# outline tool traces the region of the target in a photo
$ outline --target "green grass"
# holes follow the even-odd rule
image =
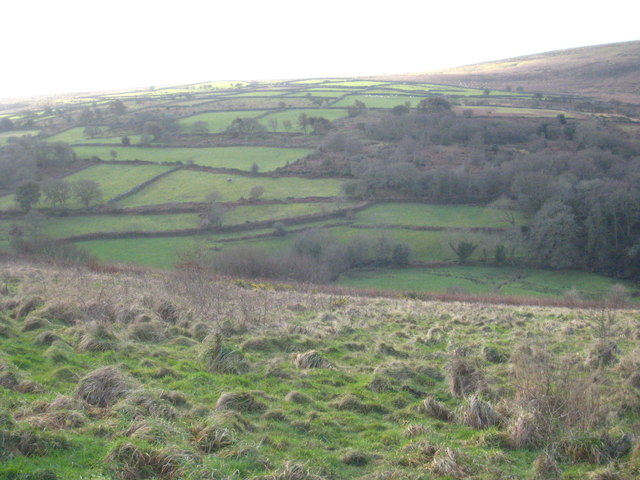
[[[232,225],[260,221],[274,221],[286,218],[313,214],[328,213],[339,208],[334,203],[294,203],[284,204],[262,205],[242,206],[236,207],[226,213],[224,217],[224,225]]]
[[[302,128],[298,124],[298,119],[301,114],[304,113],[309,117],[323,117],[331,121],[334,121],[347,116],[347,111],[340,109],[291,109],[272,113],[260,119],[260,123],[269,130],[272,130],[269,121],[275,118],[278,122],[277,131],[282,132],[286,131],[283,124],[284,121],[289,120],[292,125],[291,132],[302,132]]]
[[[58,238],[97,232],[155,231],[196,228],[199,224],[199,217],[197,213],[189,214],[141,215],[109,215],[79,216],[47,219],[42,229],[48,235]]]
[[[561,298],[569,289],[576,289],[585,297],[599,298],[606,294],[614,284],[619,283],[613,279],[586,272],[576,271],[556,271],[509,267],[467,266],[451,266],[453,267],[427,269],[414,268],[362,271],[343,274],[337,283],[347,286],[399,291],[445,292],[450,289],[461,290],[471,294],[485,294],[494,293],[509,295],[539,296]],[[626,285],[636,291],[637,287]]]
[[[138,166],[122,164],[122,165],[102,164],[92,166],[77,173],[65,177],[64,180],[71,182],[82,179],[92,180],[96,182],[100,185],[102,192],[104,202],[131,189],[141,183],[171,168],[166,166],[156,165],[144,165]],[[13,194],[0,197],[0,210],[11,210],[15,209]],[[75,199],[71,199],[67,206],[73,208],[81,205]],[[49,206],[44,203],[44,196],[36,207]]]
[[[180,119],[178,123],[182,129],[183,133],[188,133],[191,126],[196,122],[202,121],[207,123],[209,128],[209,133],[217,133],[224,132],[231,124],[235,119],[239,117],[244,119],[253,118],[264,113],[264,110],[248,110],[246,111],[234,111],[212,112],[204,113],[191,116]]]
[[[176,148],[130,147],[76,147],[75,151],[81,158],[88,158],[96,156],[104,160],[111,160],[110,153],[113,149],[117,154],[116,160],[127,161],[139,160],[159,163],[166,162],[181,162],[187,164],[193,164],[217,168],[229,168],[250,171],[255,162],[259,167],[259,171],[265,172],[285,166],[289,162],[293,162],[311,153],[313,150],[302,148],[249,147]]]
[[[71,182],[83,179],[95,181],[100,185],[104,200],[106,201],[129,190],[143,182],[164,172],[170,169],[170,167],[157,165],[140,165],[142,166],[105,164],[103,165],[96,165],[66,177],[65,180]]]
[[[122,136],[100,136],[92,139],[85,136],[83,127],[76,127],[64,131],[60,133],[46,138],[46,141],[51,142],[55,142],[59,141],[71,144],[104,143],[115,144],[120,145],[121,143]],[[138,135],[128,135],[132,144],[136,144],[139,143],[141,137]],[[111,159],[107,150],[107,156],[103,159]],[[104,129],[106,132],[106,127]]]
[[[457,227],[479,227],[506,228],[510,226],[509,222],[512,217],[516,225],[521,225],[526,222],[521,213],[514,211],[507,211],[481,207],[453,205],[434,205],[414,203],[385,203],[372,206],[357,213],[355,223],[365,225],[395,225],[418,226]]]
[[[190,251],[203,244],[206,237],[194,236],[192,237],[175,237],[105,240],[97,240],[78,242],[74,243],[84,249],[102,261],[127,263],[165,269],[173,269],[180,253]]]
[[[208,194],[216,191],[221,194],[221,201],[227,202],[236,201],[242,198],[249,198],[251,189],[255,186],[261,186],[265,187],[264,199],[280,199],[316,196],[331,197],[339,194],[342,181],[334,179],[318,179],[314,180],[291,177],[274,178],[260,177],[251,177],[180,170],[161,179],[142,191],[124,200],[121,205],[128,207],[178,202],[202,202]]]
[[[127,466],[105,460],[115,446],[127,442],[150,454],[162,449],[191,455],[179,477],[186,480],[210,478],[312,478],[280,475],[286,461],[302,464],[323,479],[388,478],[424,480],[453,478],[432,473],[433,450],[449,446],[462,454],[460,463],[469,474],[455,478],[528,480],[533,478],[533,461],[549,445],[582,436],[593,442],[603,432],[581,426],[565,431],[562,416],[543,416],[559,423],[561,428],[539,447],[516,450],[505,445],[515,418],[507,414],[504,424],[482,430],[465,426],[461,420],[438,421],[420,409],[424,398],[431,395],[453,412],[466,404],[449,389],[453,359],[477,376],[483,379],[484,400],[510,414],[519,412],[532,384],[515,382],[513,370],[547,383],[559,411],[587,412],[595,404],[617,411],[627,406],[625,413],[606,418],[612,440],[637,430],[638,412],[627,405],[635,398],[622,367],[635,360],[636,341],[627,332],[635,327],[638,311],[615,311],[611,336],[621,362],[599,367],[595,377],[584,364],[595,344],[595,310],[412,301],[406,299],[337,297],[287,289],[286,285],[240,283],[199,277],[121,272],[117,275],[20,263],[7,266],[10,294],[2,296],[20,303],[24,292],[36,292],[47,306],[70,305],[89,318],[104,310],[116,318],[101,325],[103,333],[111,333],[116,350],[81,352],[77,339],[96,333],[93,322],[77,322],[71,327],[43,309],[30,315],[50,317],[48,326],[27,332],[24,318],[12,311],[0,312],[0,324],[8,335],[0,335],[0,360],[22,380],[35,381],[44,387],[43,393],[24,393],[0,386],[0,405],[2,434],[22,432],[30,426],[53,419],[49,403],[59,395],[74,397],[80,379],[99,367],[116,366],[134,386],[117,404],[101,409],[70,405],[59,411],[63,419],[80,419],[78,426],[36,428],[28,439],[62,437],[69,443],[35,455],[2,455],[0,478],[114,480],[121,478],[154,478],[136,464]],[[200,357],[207,343],[192,333],[197,325],[209,331],[224,330],[221,348],[245,359],[247,368],[239,373],[212,372]],[[199,450],[196,441],[199,426],[217,424],[233,433],[230,442],[213,453]],[[259,411],[215,412],[215,404],[223,392],[249,393],[263,405]],[[588,478],[600,465],[559,455],[559,465],[566,480]],[[295,367],[291,356],[314,349],[334,367],[303,369]],[[155,308],[171,304],[180,317],[175,324],[156,321]],[[611,464],[623,478],[634,478],[632,459],[626,454]],[[362,452],[366,461],[358,465],[342,462],[347,451]],[[44,331],[59,337],[52,348],[37,341]],[[154,318],[147,322],[121,320],[130,311]],[[163,334],[151,341],[135,338],[140,329]],[[486,354],[489,348],[505,357],[496,363]],[[588,389],[572,390],[580,380],[588,380]],[[166,398],[183,399],[170,406]],[[409,426],[423,427],[409,434]],[[146,401],[134,402],[144,392]],[[456,358],[453,349],[466,352]],[[576,363],[560,362],[570,356]],[[298,401],[288,395],[298,391]]]

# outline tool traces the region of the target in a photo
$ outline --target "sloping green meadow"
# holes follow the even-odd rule
[[[121,206],[130,207],[168,203],[193,202],[203,202],[207,196],[213,192],[218,192],[221,196],[221,201],[228,202],[249,198],[253,187],[262,186],[266,189],[261,198],[268,199],[280,199],[318,196],[323,197],[333,197],[339,194],[342,181],[334,179],[309,179],[293,177],[272,178],[268,177],[252,177],[183,170],[181,170],[164,177],[143,190],[120,202]]]
[[[168,166],[154,165],[146,165],[138,166],[105,164],[92,166],[79,172],[64,178],[71,182],[79,180],[91,180],[96,182],[100,185],[104,200],[106,201],[129,190],[146,181],[170,169]]]
[[[637,361],[637,310],[610,310],[609,338],[616,343],[615,363],[597,366],[597,311],[463,303],[422,302],[398,298],[369,298],[298,292],[293,286],[201,277],[191,271],[184,275],[168,275],[161,272],[111,275],[74,268],[3,264],[5,284],[0,315],[0,439],[0,479],[159,480],[249,479],[256,480],[430,480],[633,479],[638,471],[636,394],[626,369]],[[535,411],[537,422],[558,422],[552,429],[521,432]],[[537,412],[528,405],[532,398],[555,401],[553,412]]]
[[[90,158],[95,156],[103,160],[109,160],[113,158],[111,152],[115,151],[117,155],[115,159],[119,161],[133,161],[137,160],[160,163],[167,162],[171,163],[178,162],[217,168],[229,168],[250,171],[254,163],[258,166],[260,171],[270,171],[284,166],[288,163],[293,162],[309,154],[313,150],[302,148],[250,147],[223,147],[189,148],[125,147],[76,147],[75,151],[81,158]]]
[[[413,268],[361,271],[342,275],[338,281],[340,285],[364,288],[399,291],[432,292],[446,292],[451,291],[459,293],[535,296],[562,298],[570,291],[574,291],[586,298],[600,298],[611,290],[612,286],[621,282],[606,277],[586,272],[572,270],[566,271],[558,271],[527,269],[506,266],[502,267],[474,266],[455,266],[440,268]],[[628,284],[626,287],[636,292],[637,287]]]
[[[448,205],[435,205],[415,203],[387,203],[374,205],[357,213],[354,224],[370,225],[374,224],[383,225],[428,226],[445,227],[460,227],[467,228],[474,227],[505,228],[509,227],[512,221],[517,225],[523,224],[525,220],[520,212],[472,206]]]

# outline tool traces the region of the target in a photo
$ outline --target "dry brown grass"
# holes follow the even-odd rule
[[[295,355],[294,360],[294,364],[297,368],[301,369],[320,368],[332,368],[331,364],[325,359],[315,350],[311,350],[304,353],[299,353]]]
[[[462,423],[472,428],[479,429],[484,429],[501,424],[503,420],[490,403],[481,399],[476,393],[466,399],[464,403],[456,413],[457,419]]]
[[[132,382],[128,379],[116,368],[112,366],[106,366],[93,371],[82,379],[79,383],[76,389],[75,396],[91,405],[102,407],[107,407],[112,405],[121,397],[132,389]]]
[[[234,410],[240,412],[256,412],[266,410],[266,405],[255,398],[255,395],[249,392],[224,392],[218,399],[215,406],[216,410]]]
[[[486,383],[484,375],[476,364],[467,358],[454,355],[447,368],[447,381],[450,393],[454,396],[459,397],[465,397],[476,392],[483,392],[486,388]]]
[[[446,447],[441,447],[436,451],[430,464],[429,468],[434,475],[447,476],[458,479],[468,478],[471,472],[469,461],[463,454],[456,450]]]
[[[428,396],[423,402],[422,406],[424,411],[428,416],[447,422],[451,421],[454,417],[453,413],[442,403],[437,400],[432,396]]]

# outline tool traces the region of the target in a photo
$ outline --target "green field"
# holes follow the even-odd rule
[[[266,189],[261,199],[285,199],[289,197],[295,198],[315,196],[332,197],[339,194],[342,181],[334,179],[309,179],[290,177],[277,178],[253,177],[180,170],[161,179],[142,191],[124,200],[121,204],[127,207],[179,202],[203,202],[206,196],[213,192],[220,192],[222,202],[238,201],[242,198],[249,198],[251,189],[256,186],[262,186]]]
[[[72,144],[105,143],[121,145],[122,136],[100,136],[93,138],[85,137],[83,127],[76,127],[64,131],[58,134],[48,137],[45,141],[54,142],[60,141]],[[132,144],[136,144],[140,142],[141,135],[128,135],[129,138]],[[109,159],[108,155],[105,159]]]
[[[14,200],[14,194],[9,194],[11,195],[7,195],[0,197],[0,210],[12,210],[16,209],[16,208]]]
[[[256,117],[266,112],[263,110],[247,110],[245,111],[233,111],[211,112],[194,115],[180,119],[178,123],[182,129],[183,133],[188,133],[191,126],[195,123],[201,121],[207,123],[209,129],[209,133],[217,133],[224,132],[236,118],[242,118],[244,119]]]
[[[100,185],[102,192],[104,202],[133,188],[141,183],[170,169],[170,167],[157,165],[145,165],[139,166],[106,164],[104,165],[96,165],[64,178],[70,182],[82,179],[91,180],[96,182]]]
[[[385,203],[371,206],[357,213],[355,223],[363,225],[373,224],[380,225],[428,226],[447,227],[481,227],[506,228],[510,226],[510,220],[514,221],[516,225],[522,225],[525,220],[520,212],[470,206],[450,205],[434,205],[414,203]]]
[[[282,220],[281,219],[312,214],[328,213],[337,210],[339,207],[336,204],[323,202],[321,203],[299,203],[260,205],[242,206],[236,207],[228,211],[225,215],[223,225],[230,225],[240,224],[249,222]],[[346,208],[342,204],[340,208]]]
[[[586,272],[576,271],[558,271],[527,269],[512,267],[453,266],[444,268],[412,268],[364,271],[348,273],[341,276],[338,283],[345,286],[400,291],[412,291],[435,292],[457,291],[473,294],[484,294],[495,293],[505,295],[544,296],[561,298],[571,289],[575,289],[585,297],[602,297],[617,282],[613,279]],[[635,291],[638,287],[632,287]]]
[[[97,232],[157,231],[197,228],[199,224],[199,216],[195,213],[183,214],[143,215],[107,215],[81,216],[57,218],[48,218],[43,227],[44,232],[49,235],[58,238]]]
[[[347,111],[342,109],[290,109],[288,110],[271,113],[260,119],[260,123],[266,128],[271,131],[272,129],[269,123],[269,121],[274,119],[278,121],[277,132],[283,132],[287,131],[284,127],[283,122],[289,120],[292,125],[291,131],[296,132],[303,132],[302,128],[298,124],[298,120],[301,114],[304,113],[309,117],[323,117],[331,121],[334,121],[347,116]]]
[[[219,147],[197,148],[164,148],[142,147],[87,147],[75,147],[76,154],[82,158],[90,158],[95,156],[104,160],[111,160],[111,150],[116,152],[118,161],[133,161],[137,160],[161,163],[166,162],[181,162],[187,164],[193,164],[217,168],[229,168],[250,171],[254,163],[258,165],[260,171],[270,171],[284,166],[288,163],[293,162],[311,153],[311,149],[297,148],[253,147]]]
[[[102,261],[129,263],[164,269],[173,269],[179,253],[191,251],[198,246],[202,246],[206,237],[202,236],[192,237],[174,237],[104,240],[78,242],[74,244],[84,249]]]

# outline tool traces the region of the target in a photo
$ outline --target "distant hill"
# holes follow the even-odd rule
[[[523,87],[525,91],[572,93],[592,96],[604,100],[614,99],[620,101],[635,103],[640,103],[640,41],[627,42],[585,47],[555,51],[437,71],[376,77],[381,79],[419,81],[499,89]]]

